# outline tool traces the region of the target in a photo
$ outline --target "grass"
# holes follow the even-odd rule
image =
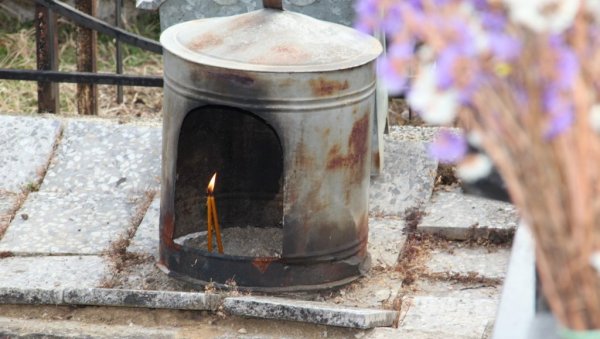
[[[99,116],[118,117],[122,122],[140,118],[159,118],[162,110],[162,88],[124,87],[124,101],[121,105],[116,102],[116,86],[98,85],[99,97]],[[18,22],[0,10],[0,68],[23,69],[36,69],[35,27],[33,22]],[[0,80],[0,113],[32,114],[37,112],[37,83],[29,81],[18,81]],[[123,68],[125,74],[146,75],[162,75],[162,56],[148,52],[134,46],[123,44]],[[59,17],[58,24],[59,56],[59,71],[76,71],[76,26]],[[97,51],[97,67],[99,72],[116,73],[116,44],[113,38],[99,33]],[[157,14],[144,14],[131,23],[127,23],[125,28],[129,31],[153,39],[159,39],[160,27]],[[60,112],[64,115],[77,115],[76,84],[60,84]]]

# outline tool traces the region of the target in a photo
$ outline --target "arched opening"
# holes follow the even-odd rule
[[[223,106],[203,106],[189,112],[186,116],[180,130],[177,154],[177,167],[175,185],[175,224],[174,237],[176,242],[184,246],[206,251],[207,210],[206,206],[207,186],[214,172],[218,173],[214,193],[224,245],[224,254],[255,257],[278,257],[282,251],[283,189],[283,150],[277,132],[261,118],[247,111]]]

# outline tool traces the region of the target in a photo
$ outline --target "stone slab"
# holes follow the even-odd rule
[[[405,330],[401,328],[375,328],[364,335],[360,339],[402,339],[400,338],[412,339],[469,339],[469,336],[457,335],[449,333],[441,332],[429,331],[425,331]]]
[[[235,315],[280,320],[288,320],[343,327],[360,328],[364,329],[382,326],[391,326],[394,321],[397,317],[397,312],[384,310],[353,308],[333,305],[325,303],[304,301],[270,297],[260,297],[247,296],[243,297],[233,297],[225,298],[223,308],[228,312]]]
[[[5,338],[110,338],[144,339],[151,338],[177,338],[181,337],[177,328],[149,328],[144,326],[134,325],[116,325],[96,324],[87,322],[83,322],[63,320],[18,319],[10,317],[0,317],[0,337]]]
[[[371,256],[372,265],[377,266],[381,266],[385,268],[391,268],[396,266],[397,260],[400,252],[406,240],[406,236],[403,232],[404,225],[404,221],[400,219],[388,218],[379,218],[373,217],[369,219],[369,231],[368,250]]]
[[[130,252],[150,255],[157,259],[159,258],[159,226],[160,204],[160,196],[157,194],[147,211],[142,221],[138,227],[130,245],[127,250]]]
[[[123,195],[93,193],[59,193],[37,192],[29,194],[28,198],[23,207],[19,210],[18,215],[12,222],[0,243],[0,251],[8,251],[18,254],[100,254],[129,227],[136,205],[130,198]]]
[[[19,192],[29,184],[35,183],[41,179],[48,162],[52,154],[62,127],[59,120],[10,116],[0,115],[0,191]]]
[[[459,192],[436,192],[425,209],[426,214],[418,227],[420,231],[439,234],[450,239],[463,240],[472,237],[489,237],[498,234],[513,234],[517,226],[518,220],[518,214],[513,204],[463,194]]]
[[[405,315],[402,319],[398,327],[404,331],[417,331],[445,333],[449,336],[477,339],[485,338],[494,321],[497,305],[497,301],[484,299],[467,299],[459,298],[418,296],[403,302],[403,308],[409,308]]]
[[[419,140],[399,140],[397,136],[385,136],[386,159],[382,173],[377,177],[372,178],[369,197],[370,213],[377,215],[392,215],[403,216],[406,209],[420,206],[429,201],[434,185],[438,163],[427,155],[427,144]]]
[[[94,121],[70,121],[65,128],[60,146],[44,180],[41,191],[65,192],[79,192],[88,191],[99,192],[138,192],[158,189],[160,181],[161,151],[161,128],[130,125],[119,125]]]
[[[201,310],[216,310],[219,306],[222,299],[219,295],[213,294],[185,292],[162,291],[123,290],[115,289],[87,288],[85,289],[68,289],[64,291],[64,297],[63,302],[67,304],[80,305],[112,306],[129,307],[163,308],[170,309]]]
[[[98,256],[49,256],[47,257],[11,257],[0,259],[0,288],[8,288],[49,289],[95,287],[100,284],[101,280],[108,273],[108,266],[104,259]]]
[[[0,304],[18,304],[41,305],[57,305],[62,303],[62,289],[40,288],[28,288],[24,286],[19,287],[0,287]],[[22,285],[25,285],[25,282],[21,282]]]
[[[444,272],[466,274],[473,272],[483,277],[490,278],[497,278],[502,279],[505,275],[507,269],[510,256],[510,249],[495,249],[490,251],[486,248],[482,247],[480,248],[455,248],[450,252],[438,249],[432,250],[431,255],[426,265],[428,270],[432,273],[442,273]]]
[[[12,217],[14,209],[18,206],[19,200],[19,194],[11,192],[5,191],[0,191],[0,239],[2,239],[4,232],[8,227]]]

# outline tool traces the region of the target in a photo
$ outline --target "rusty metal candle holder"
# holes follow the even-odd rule
[[[382,50],[378,40],[346,27],[321,21],[281,9],[281,1],[264,1],[265,9],[235,16],[197,20],[178,24],[167,29],[160,38],[164,49],[164,112],[160,225],[160,266],[172,276],[199,284],[211,282],[222,285],[232,280],[241,288],[270,291],[321,289],[343,284],[358,278],[369,265],[367,251],[371,124],[374,109],[375,59]],[[214,199],[218,206],[223,241],[228,242],[225,231],[234,227],[276,230],[281,232],[280,254],[265,256],[228,254],[227,243],[224,254],[212,253],[199,246],[192,246],[179,240],[207,229],[205,186],[213,172],[220,173]]]

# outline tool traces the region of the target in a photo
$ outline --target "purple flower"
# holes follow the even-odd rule
[[[568,46],[565,43],[562,36],[554,35],[549,38],[549,43],[550,47],[557,57],[555,69],[558,73],[555,82],[559,89],[566,89],[572,87],[574,81],[579,71],[579,64],[578,59],[574,51]]]
[[[522,46],[520,41],[518,39],[514,38],[507,34],[503,33],[490,33],[488,36],[490,40],[490,46],[492,53],[498,60],[503,61],[509,61],[514,59],[520,54]]]
[[[389,56],[385,56],[378,59],[377,69],[379,78],[387,88],[391,95],[400,94],[404,92],[407,88],[408,79],[406,75],[401,73],[394,67],[393,63],[393,59]]]
[[[489,31],[498,32],[504,31],[505,27],[506,27],[507,21],[506,17],[494,12],[485,11],[481,11],[479,14],[484,29]]]
[[[436,84],[439,89],[445,90],[451,87],[455,84],[455,72],[456,64],[461,57],[461,53],[456,48],[450,47],[442,51],[437,60],[436,65]]]
[[[552,139],[554,138],[569,128],[574,123],[574,107],[572,102],[559,90],[555,86],[550,86],[546,89],[543,100],[544,108],[547,113],[549,118],[549,122],[544,135],[546,139]]]
[[[467,144],[464,136],[447,130],[441,130],[437,135],[435,140],[429,145],[428,150],[430,156],[437,159],[442,163],[453,163],[463,158],[467,151]]]

